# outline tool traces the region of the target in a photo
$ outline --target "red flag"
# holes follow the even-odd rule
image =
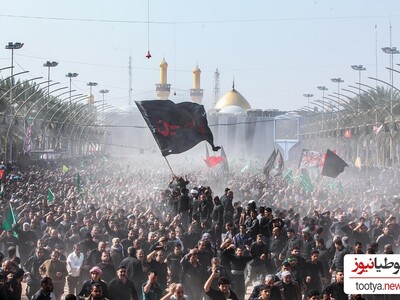
[[[209,151],[207,145],[205,145],[206,147],[206,158],[202,160],[204,160],[208,167],[213,167],[219,164],[223,159],[223,157],[221,156],[211,156],[209,155]]]
[[[223,161],[223,160],[222,156],[210,156],[206,159],[204,159],[204,160],[208,167],[213,167],[217,165],[222,161]]]
[[[5,170],[4,169],[0,169],[0,180],[3,180],[3,176],[5,175]]]

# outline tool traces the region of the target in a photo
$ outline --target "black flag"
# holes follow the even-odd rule
[[[203,106],[196,103],[184,102],[176,104],[169,100],[153,100],[149,101],[135,101],[135,102],[152,133],[164,157],[170,154],[178,154],[187,151],[203,140],[207,141],[212,147],[212,151],[217,151],[221,148],[214,145],[213,136],[208,124],[205,111]]]
[[[263,172],[268,178],[270,171],[274,168],[275,160],[278,154],[276,150],[274,149],[272,153],[264,166],[263,171]]]
[[[284,160],[282,155],[279,149],[276,152],[276,156],[274,161],[273,168],[270,172],[272,173],[270,174],[274,176],[278,176],[282,175],[282,174],[284,167]]]
[[[345,167],[348,167],[348,164],[341,158],[333,152],[331,150],[327,149],[325,160],[322,170],[321,175],[329,177],[336,178],[339,174],[343,172]]]

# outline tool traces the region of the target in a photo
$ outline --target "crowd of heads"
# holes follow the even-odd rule
[[[31,257],[63,261],[73,252],[84,255],[84,259],[80,284],[89,279],[105,278],[109,269],[103,266],[110,264],[114,266],[109,279],[127,277],[127,270],[119,267],[126,257],[134,257],[141,261],[145,274],[137,288],[149,280],[147,271],[162,280],[162,288],[165,294],[169,285],[174,284],[174,293],[186,287],[181,274],[177,277],[170,273],[156,275],[152,262],[163,263],[171,270],[171,255],[181,259],[188,255],[188,263],[204,265],[203,283],[207,278],[207,268],[212,268],[212,257],[217,257],[219,263],[228,269],[226,275],[217,280],[222,289],[229,288],[231,263],[223,254],[232,250],[236,257],[252,256],[251,249],[253,243],[266,244],[268,253],[264,269],[258,275],[282,273],[275,280],[289,283],[295,281],[293,270],[298,269],[300,258],[313,262],[321,260],[321,253],[328,249],[327,269],[323,275],[330,283],[329,271],[342,272],[342,267],[334,258],[336,252],[344,248],[350,253],[396,253],[400,230],[398,222],[400,202],[397,195],[400,173],[395,170],[372,169],[363,175],[350,168],[341,180],[331,181],[315,175],[313,191],[305,191],[299,182],[291,182],[282,177],[267,178],[261,172],[232,170],[229,174],[204,168],[192,169],[182,166],[175,170],[187,176],[176,176],[138,160],[126,161],[105,157],[88,157],[44,165],[32,164],[27,170],[9,166],[2,182],[0,224],[6,224],[11,206],[15,216],[12,228],[1,228],[2,272],[3,278],[14,277],[22,280],[24,273],[32,277],[37,275],[24,267]],[[271,240],[279,237],[283,244],[273,250]],[[39,274],[42,286],[50,287],[49,278]],[[93,285],[93,299],[97,296],[104,287]],[[260,292],[267,294],[271,292],[267,284]],[[62,172],[62,164],[68,164],[68,172]],[[329,284],[321,282],[319,293]],[[48,196],[49,190],[55,196],[51,201]],[[309,290],[309,300],[316,296]],[[305,280],[298,271],[299,280]],[[94,254],[94,250],[98,251],[98,258]]]

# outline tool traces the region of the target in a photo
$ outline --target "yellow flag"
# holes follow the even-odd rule
[[[361,169],[362,165],[360,156],[359,158],[358,156],[355,161],[355,165],[354,163],[355,167],[356,167],[360,169]]]
[[[68,172],[69,168],[67,166],[63,165],[62,170],[64,174]]]

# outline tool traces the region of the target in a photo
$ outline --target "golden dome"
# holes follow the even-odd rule
[[[215,109],[222,109],[228,106],[236,106],[241,108],[245,110],[246,111],[251,108],[250,104],[249,103],[234,87],[233,89],[225,94],[217,103],[215,107]]]

